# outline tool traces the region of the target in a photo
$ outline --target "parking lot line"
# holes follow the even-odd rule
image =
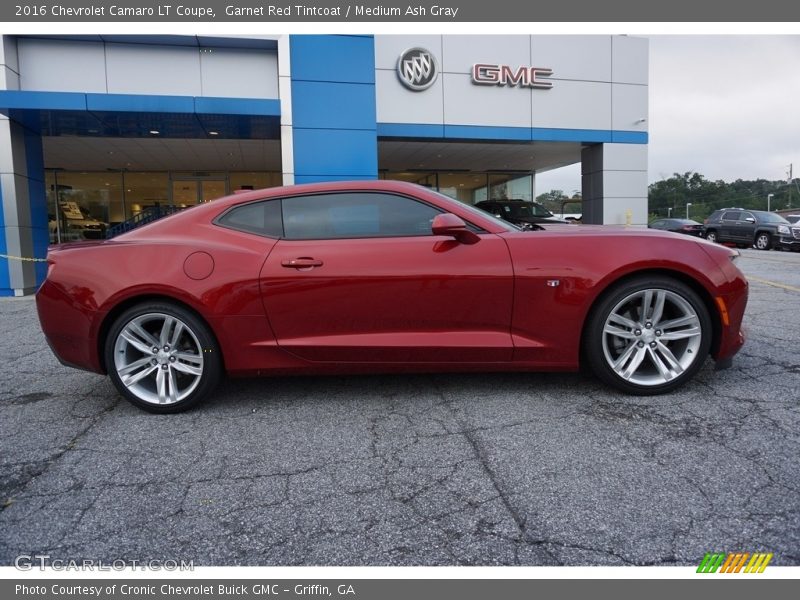
[[[747,277],[748,281],[751,281],[795,292],[800,292],[800,288],[794,286],[783,284],[776,282],[748,275]]]

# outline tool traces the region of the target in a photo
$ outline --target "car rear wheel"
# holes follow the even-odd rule
[[[772,246],[772,241],[771,236],[767,233],[761,233],[757,234],[754,244],[755,247],[760,250],[769,250]]]
[[[599,378],[617,389],[637,395],[651,395],[669,392],[685,384],[702,366],[710,350],[712,326],[708,311],[702,301],[692,289],[679,281],[664,277],[644,277],[631,280],[615,288],[601,299],[590,317],[586,334],[587,359],[592,370]]]
[[[713,243],[716,243],[718,238],[717,239],[717,234],[716,232],[712,230],[713,231],[708,231],[705,236],[707,240]]]
[[[215,339],[207,325],[193,313],[177,305],[160,302],[139,304],[126,311],[117,318],[110,330],[105,347],[106,366],[113,383],[122,396],[138,407],[153,413],[176,413],[190,408],[208,396],[219,382],[222,370],[219,350]]]

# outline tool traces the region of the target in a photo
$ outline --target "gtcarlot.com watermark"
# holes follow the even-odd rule
[[[194,567],[193,561],[167,559],[163,560],[159,559],[138,560],[120,559],[109,561],[98,559],[83,559],[79,560],[54,558],[46,554],[24,554],[16,557],[13,564],[17,570],[28,571],[36,569],[43,570],[66,571],[113,571],[138,570],[193,571]]]

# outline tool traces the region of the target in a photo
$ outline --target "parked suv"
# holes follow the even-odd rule
[[[509,200],[496,200],[482,201],[475,204],[476,207],[505,220],[520,226],[527,226],[529,227],[540,224],[566,223],[566,221],[557,218],[539,202],[511,199]]]
[[[736,208],[728,208],[715,211],[704,222],[706,235],[706,239],[713,242],[732,243],[742,246],[754,246],[760,250],[769,250],[778,240],[782,236],[790,234],[790,226],[788,221],[779,215],[771,212]]]
[[[785,250],[800,251],[800,217],[793,221],[792,218],[796,215],[789,215],[787,219],[790,223],[787,233],[782,233],[779,240],[780,248]]]

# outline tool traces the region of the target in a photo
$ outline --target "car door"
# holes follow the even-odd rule
[[[408,197],[387,193],[361,192],[339,192],[286,198],[282,200],[284,237],[277,242],[261,269],[260,284],[265,309],[279,345],[299,357],[312,361],[369,362],[443,362],[450,363],[511,361],[512,353],[510,329],[513,289],[513,273],[507,244],[495,234],[478,232],[480,242],[466,245],[446,236],[433,236],[430,223],[440,209]]]
[[[737,228],[739,237],[737,241],[751,245],[754,241],[757,223],[755,216],[752,212],[743,211]]]
[[[720,230],[719,241],[730,242],[738,241],[740,234],[738,230],[738,225],[741,218],[741,211],[725,211],[722,215],[720,221]]]

